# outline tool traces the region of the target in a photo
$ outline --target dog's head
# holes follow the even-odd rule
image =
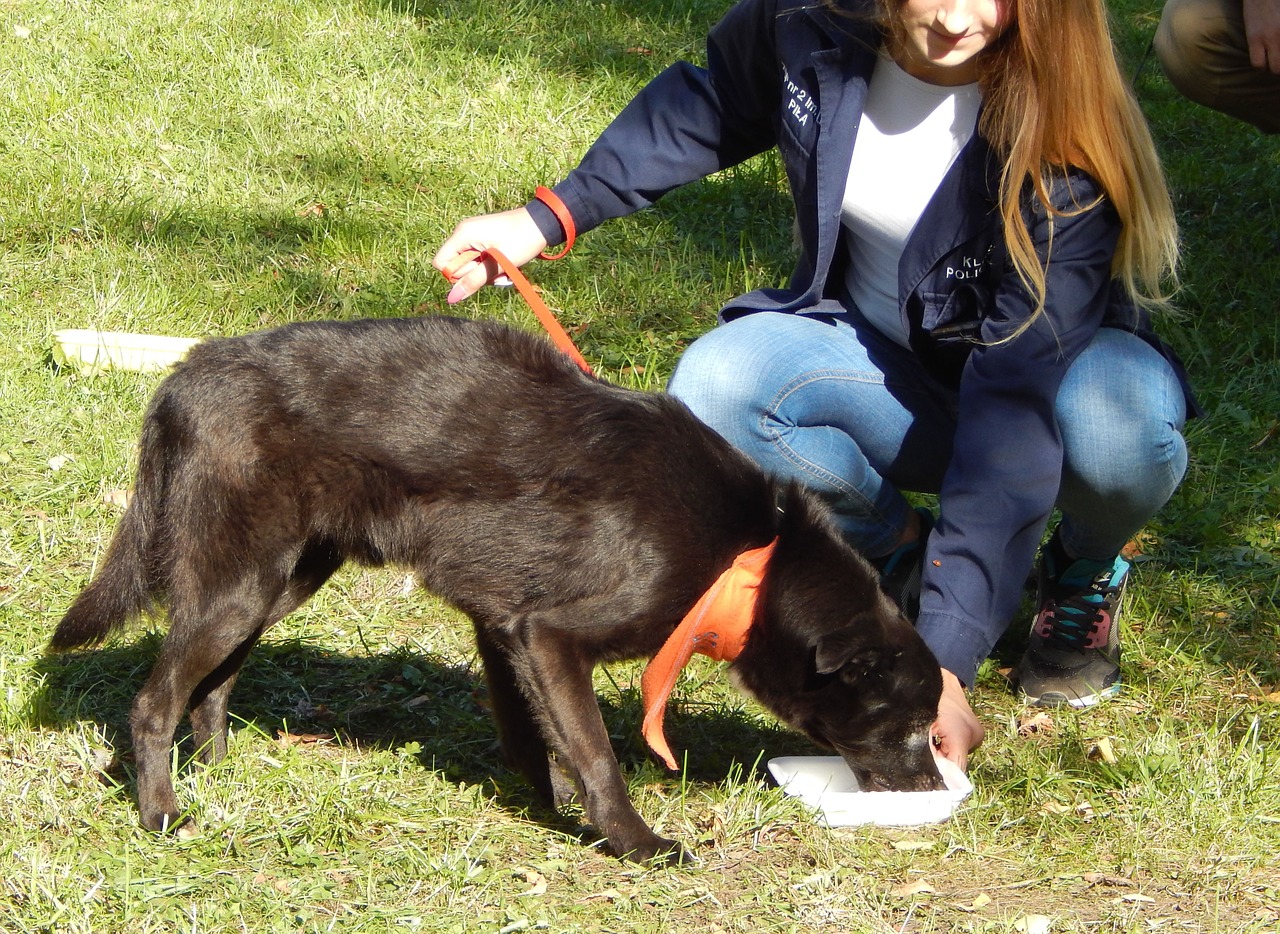
[[[786,724],[842,755],[865,790],[919,791],[940,789],[945,786],[935,763],[930,732],[937,715],[942,688],[941,667],[924,641],[879,586],[878,573],[830,528],[822,506],[794,493],[781,527],[751,635],[733,670],[736,681]]]
[[[863,790],[920,791],[944,788],[933,754],[931,727],[936,718],[942,686],[941,671],[933,655],[908,622],[900,618],[892,621],[855,619],[848,628],[821,637],[814,648],[812,680],[797,698],[796,710],[804,719],[794,725],[820,744],[835,749],[848,764]]]
[[[882,605],[850,616],[847,626],[827,632],[806,645],[800,642],[767,640],[771,645],[748,646],[733,669],[736,682],[783,721],[821,746],[834,750],[847,762],[863,790],[922,791],[945,787],[935,762],[930,731],[937,714],[942,687],[941,671],[935,657],[909,623],[888,606]]]

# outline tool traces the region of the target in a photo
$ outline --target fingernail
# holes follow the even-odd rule
[[[459,283],[453,286],[447,296],[447,304],[452,305],[458,303],[468,296],[463,284]]]

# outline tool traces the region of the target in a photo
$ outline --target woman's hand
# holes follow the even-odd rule
[[[468,218],[459,223],[451,235],[441,246],[433,259],[433,265],[454,285],[446,298],[450,305],[469,297],[500,274],[497,264],[481,254],[494,247],[518,266],[522,266],[545,249],[547,242],[528,211],[524,207],[513,210]]]
[[[942,669],[943,689],[939,704],[938,717],[933,726],[932,733],[939,752],[967,772],[968,753],[982,743],[985,736],[985,729],[972,710],[966,698],[964,687],[956,676],[946,669]]]

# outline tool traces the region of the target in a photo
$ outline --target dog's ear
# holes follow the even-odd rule
[[[831,675],[847,666],[863,675],[870,673],[886,660],[885,649],[867,638],[867,626],[860,624],[859,619],[855,619],[852,625],[821,637],[817,642],[815,656],[815,670],[820,675]]]

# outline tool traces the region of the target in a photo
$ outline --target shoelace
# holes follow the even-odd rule
[[[1110,583],[1115,569],[1108,567],[1097,573],[1090,583],[1087,590],[1075,592],[1061,599],[1055,600],[1053,608],[1045,613],[1053,619],[1047,628],[1046,637],[1069,648],[1078,650],[1084,648],[1090,638],[1096,634],[1104,618],[1104,609],[1108,598],[1119,590]]]

